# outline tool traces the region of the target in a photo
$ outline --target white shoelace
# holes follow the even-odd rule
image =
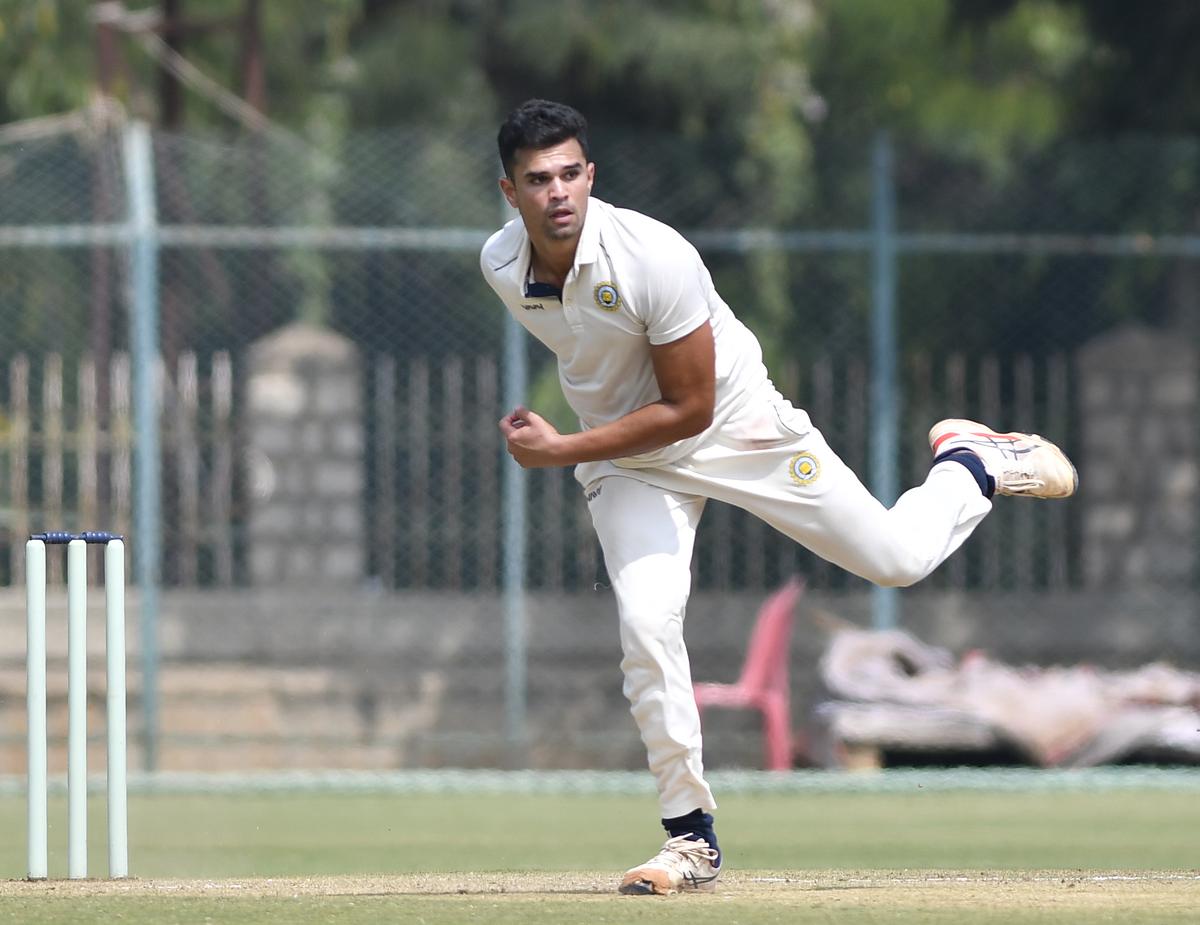
[[[1045,488],[1046,482],[1042,479],[1036,478],[1032,472],[1017,470],[1013,470],[1002,473],[1001,482],[1006,490],[1020,492]]]
[[[711,864],[717,860],[718,852],[712,848],[704,841],[699,841],[683,836],[676,836],[667,840],[663,847],[650,863],[662,863],[667,865],[676,866],[685,863],[695,864],[702,861]]]

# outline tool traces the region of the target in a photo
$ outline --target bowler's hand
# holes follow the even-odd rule
[[[524,468],[534,468],[556,466],[566,464],[562,454],[564,439],[554,426],[539,415],[522,406],[518,407],[499,421],[499,427],[504,436],[509,454]]]

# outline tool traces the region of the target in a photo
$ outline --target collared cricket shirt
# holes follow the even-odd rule
[[[661,398],[652,367],[650,346],[674,342],[710,321],[716,348],[716,396],[713,425],[703,433],[656,450],[613,462],[626,467],[650,467],[680,459],[733,419],[756,397],[778,397],[767,375],[758,342],[715,291],[710,274],[693,246],[671,227],[632,210],[616,208],[592,196],[589,201],[573,267],[565,280],[561,302],[553,295],[537,294],[545,287],[529,286],[532,253],[529,237],[519,217],[488,238],[480,256],[484,277],[519,323],[556,354],[562,391],[585,429],[608,423]]]

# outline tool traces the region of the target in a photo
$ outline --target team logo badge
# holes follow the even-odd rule
[[[621,301],[621,297],[614,285],[609,282],[603,282],[595,286],[594,291],[594,299],[598,307],[605,311],[611,312],[615,311],[620,307]]]
[[[788,464],[788,471],[791,478],[796,484],[802,486],[811,484],[819,478],[820,472],[820,463],[814,455],[808,452],[801,452],[791,457]]]

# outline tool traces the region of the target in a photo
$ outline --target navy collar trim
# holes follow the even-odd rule
[[[559,288],[547,283],[533,281],[526,284],[525,297],[545,298],[550,297],[557,298],[561,303],[562,297],[562,290]]]
[[[555,298],[562,302],[562,289],[551,284],[537,281],[532,278],[532,267],[530,267],[530,271],[526,279],[525,286],[525,296],[532,298]]]

